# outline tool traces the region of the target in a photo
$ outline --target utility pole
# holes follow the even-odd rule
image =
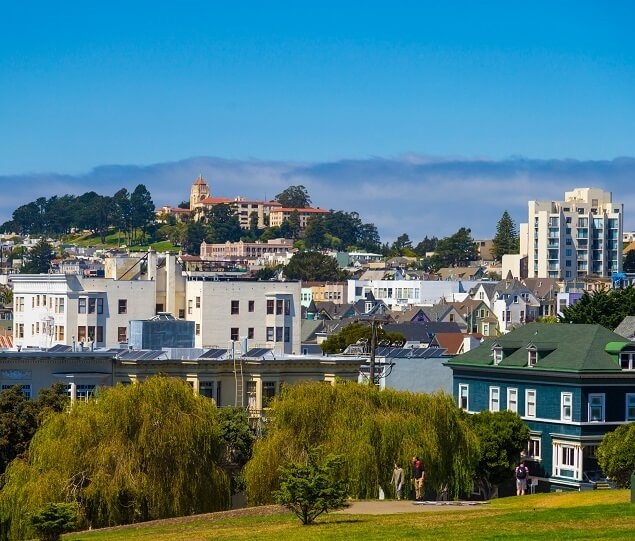
[[[371,337],[370,341],[369,362],[369,385],[372,386],[375,384],[375,353],[377,345],[377,329],[378,321],[373,319],[370,323],[371,325]]]

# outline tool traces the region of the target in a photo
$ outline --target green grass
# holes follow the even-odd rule
[[[630,503],[630,492],[622,490],[543,494],[494,500],[490,504],[453,511],[424,511],[407,514],[373,515],[330,514],[319,518],[315,524],[303,527],[299,520],[290,514],[212,521],[190,517],[182,521],[174,520],[169,523],[147,526],[137,525],[106,531],[85,532],[64,536],[64,540],[85,541],[152,540],[161,541],[184,540],[188,541],[246,539],[285,541],[302,540],[329,540],[444,539],[448,540],[501,539],[509,540],[546,539],[632,539],[635,531],[635,504]]]
[[[125,245],[127,242],[125,234],[114,231],[105,236],[106,243],[102,243],[99,235],[95,235],[88,233],[83,233],[75,235],[68,235],[63,238],[62,242],[84,247],[93,247],[105,249],[110,249],[117,248],[121,245]],[[158,252],[173,251],[177,251],[181,248],[174,246],[170,241],[160,241],[149,244],[145,244],[130,246],[130,251],[147,251],[150,246]]]

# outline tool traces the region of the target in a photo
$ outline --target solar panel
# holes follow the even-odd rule
[[[197,358],[202,359],[217,359],[222,358],[225,354],[226,356],[227,350],[225,349],[209,349],[202,354]]]
[[[72,346],[60,344],[57,344],[48,349],[49,352],[65,352],[72,351]]]
[[[261,357],[272,351],[271,349],[267,348],[256,348],[249,350],[246,355],[248,357]]]

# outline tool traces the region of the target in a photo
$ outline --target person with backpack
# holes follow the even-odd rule
[[[414,456],[412,460],[412,472],[415,489],[415,497],[418,502],[422,499],[423,491],[423,486],[425,474],[423,464],[418,456]]]
[[[395,463],[392,478],[392,483],[395,489],[395,496],[397,500],[401,500],[403,492],[404,476],[404,472],[399,463]]]
[[[527,488],[527,483],[529,475],[529,471],[523,460],[515,469],[516,487],[517,496],[525,495]]]

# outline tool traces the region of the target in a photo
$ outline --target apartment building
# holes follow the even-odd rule
[[[279,206],[274,208],[271,208],[269,218],[270,226],[281,226],[284,221],[289,219],[293,213],[297,212],[299,219],[299,225],[301,229],[305,229],[308,221],[311,217],[328,213],[328,211],[320,208],[286,208]]]
[[[598,188],[576,188],[572,191],[566,193],[563,201],[529,201],[528,223],[520,225],[520,254],[528,256],[528,276],[536,278],[553,278],[563,280],[573,280],[592,276],[605,278],[622,269],[621,244],[623,233],[623,204],[612,201],[612,192],[606,192]]]

